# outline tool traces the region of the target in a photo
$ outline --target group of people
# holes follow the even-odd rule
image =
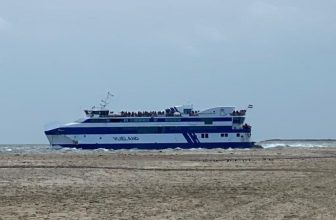
[[[115,115],[113,116],[126,117],[160,117],[167,116],[165,117],[181,115],[181,113],[175,109],[173,108],[169,108],[171,109],[167,109],[164,111],[143,111],[133,112],[125,111],[121,111],[120,114]],[[188,114],[191,116],[197,116],[198,114],[198,112],[196,111],[192,111]]]
[[[239,111],[234,111],[230,114],[233,116],[244,116],[246,114],[246,110],[241,110]]]
[[[243,126],[244,129],[248,129],[252,127],[251,126],[245,123]]]
[[[164,116],[165,114],[165,112],[163,111],[143,111],[133,112],[123,111],[120,113],[120,117],[151,117]]]

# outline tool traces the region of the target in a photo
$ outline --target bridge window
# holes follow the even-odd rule
[[[192,110],[193,109],[184,109],[183,112],[185,114],[190,114]]]

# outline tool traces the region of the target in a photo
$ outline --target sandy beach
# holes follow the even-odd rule
[[[191,151],[90,152],[91,151],[17,154],[0,154],[0,219],[156,219],[336,219],[336,148],[274,148],[271,149]]]

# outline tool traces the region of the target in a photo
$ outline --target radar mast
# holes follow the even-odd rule
[[[106,107],[107,106],[109,105],[109,102],[112,97],[114,97],[114,95],[109,92],[108,92],[105,99],[102,99],[100,105],[101,110],[104,110]]]
[[[106,109],[106,105],[107,107],[110,103],[110,99],[115,96],[112,94],[113,93],[108,92],[105,98],[101,100],[100,105],[99,103],[100,107],[99,109],[102,110]],[[92,106],[92,110],[97,109],[97,107],[96,106]]]

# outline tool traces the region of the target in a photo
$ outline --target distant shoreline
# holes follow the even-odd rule
[[[302,141],[316,142],[321,141],[336,141],[336,139],[266,139],[268,140],[256,141],[259,142],[264,142],[279,141],[299,141],[297,142]]]

